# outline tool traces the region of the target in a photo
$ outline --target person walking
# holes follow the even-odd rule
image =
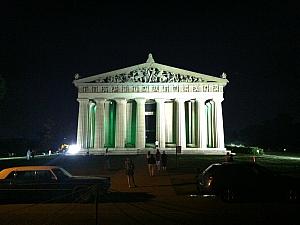
[[[31,151],[32,150],[28,149],[26,155],[27,160],[30,160],[31,158]]]
[[[156,162],[155,158],[153,154],[150,155],[150,161],[149,159],[150,163],[150,176],[154,176],[154,170],[156,163]]]
[[[160,166],[161,158],[161,154],[159,150],[160,149],[157,149],[155,157],[156,161],[156,167],[158,174],[160,171]]]
[[[151,175],[151,164],[150,160],[151,158],[151,154],[149,150],[146,157],[147,161],[148,170],[150,177]]]
[[[135,185],[134,174],[134,163],[132,159],[130,159],[127,157],[125,161],[125,171],[127,178],[129,188],[133,187],[137,187],[136,183]],[[133,185],[131,185],[131,180],[132,182]]]
[[[161,160],[162,170],[165,171],[166,171],[167,161],[168,156],[167,155],[164,150],[161,156]]]
[[[105,154],[106,168],[108,170],[110,170],[111,166],[111,158],[108,151],[108,148],[106,148]]]

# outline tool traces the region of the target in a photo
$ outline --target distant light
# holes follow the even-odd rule
[[[283,151],[287,151],[286,150],[284,147]]]
[[[80,146],[78,145],[72,144],[74,145],[69,145],[69,147],[67,153],[72,155],[77,154],[80,150]]]

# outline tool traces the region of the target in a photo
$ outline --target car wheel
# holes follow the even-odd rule
[[[84,203],[90,202],[95,199],[96,193],[94,188],[88,187],[77,187],[79,188],[75,188],[73,192],[73,198],[75,201],[77,200]]]
[[[236,193],[230,188],[226,188],[222,190],[221,193],[221,199],[226,202],[234,202],[237,198]]]
[[[287,192],[286,197],[287,201],[291,202],[295,202],[299,201],[299,192],[298,194],[297,190],[293,189],[289,189]]]

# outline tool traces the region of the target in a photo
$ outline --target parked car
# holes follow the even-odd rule
[[[59,200],[64,197],[76,199],[86,202],[94,199],[97,194],[103,194],[107,193],[111,185],[110,177],[100,177],[78,176],[74,176],[61,167],[53,166],[24,166],[22,167],[15,167],[3,169],[0,173],[0,199],[28,199],[33,200],[50,199]]]
[[[225,201],[255,200],[282,201],[299,201],[299,179],[294,178],[277,174],[256,163],[223,162],[225,163],[216,163],[209,166],[202,172],[197,175],[197,188],[200,194],[216,195]]]

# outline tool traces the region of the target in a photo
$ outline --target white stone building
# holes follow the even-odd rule
[[[224,72],[220,78],[163,65],[155,62],[150,53],[147,62],[142,64],[83,78],[75,77],[74,84],[78,89],[79,114],[78,119],[77,142],[81,149],[79,154],[102,154],[108,147],[110,153],[125,154],[142,152],[149,149],[153,149],[155,141],[158,141],[159,148],[170,153],[175,152],[176,146],[181,146],[181,153],[214,154],[225,154],[223,120],[222,112],[223,90],[228,81]]]

